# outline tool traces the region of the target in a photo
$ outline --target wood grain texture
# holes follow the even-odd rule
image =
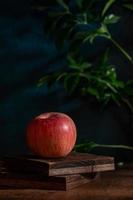
[[[53,176],[48,177],[35,174],[22,174],[24,173],[19,174],[7,172],[3,172],[5,173],[0,173],[0,187],[14,188],[27,189],[38,189],[57,190],[64,190],[64,191],[72,189],[82,185],[86,183],[88,183],[93,180],[97,178],[99,176],[96,174],[85,174],[84,176],[79,174],[62,176]]]
[[[114,171],[102,173],[99,179],[96,179],[96,180],[69,191],[53,191],[34,189],[10,189],[2,188],[1,186],[0,193],[0,200],[133,200],[133,167],[130,167],[126,169],[118,169]]]
[[[114,170],[114,158],[112,157],[95,155],[91,154],[83,153],[71,153],[71,154],[64,158],[52,159],[45,159],[37,156],[31,155],[33,156],[26,156],[10,157],[6,157],[5,160],[7,167],[11,170],[20,172],[21,171],[42,174],[48,176],[54,176],[68,174],[78,174],[99,172],[103,171]]]

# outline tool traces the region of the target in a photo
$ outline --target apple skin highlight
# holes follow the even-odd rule
[[[51,157],[49,158],[63,157],[67,156],[72,150],[74,146],[76,141],[77,135],[76,127],[74,121],[67,115],[63,113],[53,112],[49,112],[51,113],[44,113],[36,117],[28,124],[27,128],[26,139],[28,147],[30,148],[32,152],[43,157]]]

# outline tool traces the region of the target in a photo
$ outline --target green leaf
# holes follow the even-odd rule
[[[125,4],[123,5],[124,7],[129,9],[129,10],[133,11],[133,3],[129,4]]]
[[[83,43],[85,43],[89,41],[91,44],[94,42],[95,38],[99,36],[97,33],[91,33],[90,35],[90,32],[86,38],[85,36],[85,40],[84,38]]]
[[[92,65],[93,64],[86,62],[82,62],[84,63],[80,64],[80,68],[82,71],[82,72],[86,69],[90,68]]]
[[[45,32],[48,36],[48,33],[51,37],[52,36],[54,35],[55,37],[55,30],[56,32],[59,28],[60,27],[59,24],[61,24],[61,21],[64,16],[66,16],[66,12],[59,12],[57,13],[53,12],[49,12],[47,17],[44,21],[44,24]]]
[[[54,41],[57,47],[59,48],[64,47],[62,46],[66,43],[64,42],[69,39],[70,30],[72,30],[73,24],[73,16],[70,14],[66,12],[59,12],[57,13],[51,13],[50,17],[49,15],[49,21],[48,19],[45,23],[47,25],[46,28],[47,29],[49,34]],[[47,22],[48,21],[48,24]]]
[[[96,80],[100,83],[108,87],[112,92],[117,93],[118,93],[118,92],[114,86],[108,81],[100,78],[95,77]]]
[[[72,69],[74,69],[80,71],[80,67],[77,65],[71,65],[70,63],[69,67]]]
[[[97,144],[93,142],[91,142],[87,143],[79,144],[75,145],[74,150],[74,151],[81,152],[90,152],[93,148],[97,147]]]
[[[68,94],[72,94],[77,87],[79,83],[80,79],[80,76],[78,75],[74,77],[73,80],[71,87],[68,92],[70,93]]]
[[[73,83],[72,83],[74,76],[75,78],[75,73],[69,73],[71,74],[67,74],[67,75],[64,79],[64,87],[67,92],[69,92],[71,88]]]
[[[47,83],[49,76],[47,75],[43,77],[38,81],[37,86],[40,87],[45,84]]]
[[[120,98],[113,93],[112,94],[112,99],[119,107],[120,105],[120,100],[119,102]]]
[[[82,72],[86,69],[90,68],[92,65],[89,63],[85,62],[81,64],[78,63],[74,65],[70,64],[69,67],[71,68]]]
[[[76,41],[80,40],[83,40],[86,35],[87,37],[87,32],[81,31],[82,32],[78,31],[80,32],[76,32],[73,36],[72,40],[78,40]]]
[[[103,21],[104,24],[110,24],[117,23],[119,21],[120,17],[113,14],[109,14],[111,15],[106,16]]]
[[[76,0],[76,4],[77,4],[79,8],[82,8],[82,4],[84,0]]]
[[[80,144],[75,145],[74,150],[74,151],[81,152],[88,152],[95,148],[117,148],[122,149],[129,150],[133,151],[133,147],[132,146],[120,145],[116,145],[102,144],[98,144],[94,142],[87,142],[89,143],[85,142]]]
[[[122,81],[115,80],[115,87],[119,89],[119,88],[124,89],[125,87],[125,83]]]
[[[101,27],[98,29],[96,30],[98,31],[96,31],[99,36],[103,35],[107,35],[108,37],[108,30],[106,25],[102,24],[101,23]]]
[[[102,12],[101,16],[104,16],[105,14],[116,0],[108,0],[103,9]]]
[[[62,78],[60,76],[63,74],[60,72],[56,72],[58,73],[48,74],[46,75],[40,79],[37,85],[39,87],[43,85],[48,85],[46,86],[51,87],[53,85],[54,85],[58,78],[58,77]]]
[[[56,0],[58,4],[59,3],[68,13],[69,11],[69,6],[62,0]]]
[[[103,99],[102,100],[102,109],[105,108],[105,107],[109,102],[111,99],[111,94],[109,93],[110,94],[105,94]]]
[[[98,99],[100,98],[99,92],[96,88],[88,87],[86,91],[90,94],[94,96]]]
[[[104,53],[100,56],[100,63],[99,61],[100,65],[100,68],[104,68],[108,66],[107,65],[109,58],[109,54],[110,50],[111,49],[107,48]]]
[[[68,55],[69,67],[72,69],[74,69],[82,72],[86,69],[90,68],[92,65],[90,63],[86,62],[84,62],[81,58],[78,62],[78,60],[76,61],[72,56]]]
[[[111,67],[108,68],[106,72],[106,76],[111,80],[114,81],[112,80],[116,80],[117,77],[115,68],[111,66]]]
[[[60,81],[63,77],[67,76],[67,73],[66,72],[59,74],[59,75],[56,79],[56,81]]]
[[[75,59],[70,55],[67,56],[69,57],[67,57],[70,65],[72,66],[76,66],[77,68],[77,63]]]
[[[93,43],[95,38],[99,37],[110,38],[110,36],[108,32],[108,30],[106,26],[107,25],[101,24],[101,27],[92,32],[87,32],[86,34],[87,36],[83,39],[83,43],[87,42],[88,41],[92,44]]]
[[[52,30],[55,36],[55,32],[54,31],[58,32],[59,29],[59,31],[69,26],[71,25],[67,25],[70,23],[70,19],[72,16],[68,13],[64,12],[60,12],[56,14],[51,13],[51,15],[54,15],[49,17],[53,20],[52,21],[51,24],[49,24],[52,28],[51,27],[51,32]]]

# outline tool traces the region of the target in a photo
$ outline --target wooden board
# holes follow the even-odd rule
[[[133,200],[133,167],[129,166],[128,168],[126,164],[126,169],[123,168],[115,170],[116,171],[101,173],[101,174],[100,178],[92,182],[79,187],[74,189],[75,190],[70,190],[67,192],[50,191],[37,189],[39,190],[31,189],[30,190],[24,189],[17,189],[17,190],[14,188],[8,189],[0,187],[0,200]]]
[[[8,171],[21,172],[36,173],[41,174],[47,176],[53,176],[69,174],[76,174],[91,173],[105,171],[114,170],[114,158],[112,157],[103,156],[91,154],[83,153],[76,153],[74,152],[64,158],[52,159],[44,159],[44,158],[33,155],[9,157],[4,158],[4,160],[8,169]]]
[[[93,174],[93,176],[88,174],[84,175],[85,176],[81,175],[77,174],[78,175],[70,175],[50,177],[34,175],[30,174],[19,174],[11,173],[7,172],[9,173],[0,173],[0,188],[4,188],[29,189],[37,189],[56,190],[65,190],[63,191],[69,190],[82,185],[86,183],[88,183],[95,179],[98,175],[97,174]]]

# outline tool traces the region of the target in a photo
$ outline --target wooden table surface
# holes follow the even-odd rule
[[[110,172],[106,172],[100,175],[101,176],[94,181],[88,184],[83,185],[75,189],[65,192],[67,191],[49,191],[45,190],[17,189],[10,189],[0,188],[0,200],[133,200],[133,166],[128,167]]]

